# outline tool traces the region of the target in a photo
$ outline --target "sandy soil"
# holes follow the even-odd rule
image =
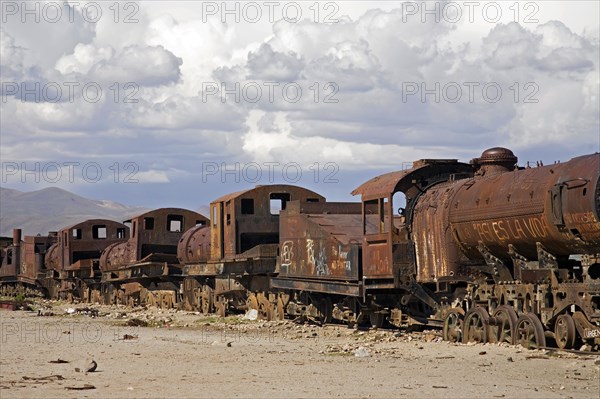
[[[339,325],[315,326],[284,322],[249,321],[237,316],[220,319],[186,312],[98,307],[99,318],[80,312],[66,315],[65,310],[84,306],[53,304],[52,316],[40,317],[37,312],[15,311],[0,311],[1,334],[0,359],[0,398],[88,397],[93,398],[222,397],[241,398],[380,398],[399,397],[484,398],[600,398],[600,363],[598,356],[584,356],[561,352],[529,351],[515,346],[450,344],[442,341],[437,332],[357,331]],[[84,372],[92,360],[98,364],[95,372]],[[69,363],[50,363],[59,359]],[[149,324],[144,327],[128,324]]]

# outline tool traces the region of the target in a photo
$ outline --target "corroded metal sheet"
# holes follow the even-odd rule
[[[279,240],[279,211],[285,209],[289,201],[298,201],[302,203],[320,203],[325,202],[325,198],[315,192],[301,187],[290,185],[265,185],[230,194],[213,201],[210,206],[211,248],[210,260],[215,261],[226,259],[232,259],[258,245],[269,244],[277,244]]]
[[[167,259],[168,263],[177,263],[177,245],[184,232],[196,226],[208,224],[208,219],[199,213],[179,208],[160,208],[137,216],[125,222],[131,224],[130,231],[130,238],[125,242],[108,246],[100,258],[100,268],[102,272],[106,272],[129,266],[144,260],[147,256],[158,255],[162,256],[161,261]]]
[[[463,173],[470,173],[472,169],[470,165],[458,162],[456,159],[422,159],[414,162],[411,168],[381,175],[371,179],[352,191],[352,195],[361,195],[363,199],[383,198],[399,191],[405,192],[409,197],[409,191],[417,185],[426,186],[430,178],[440,175],[445,175]]]
[[[417,280],[421,282],[434,282],[440,277],[457,275],[460,271],[460,255],[457,247],[453,240],[448,217],[450,198],[454,195],[453,183],[445,183],[435,186],[422,196],[414,210],[413,219],[413,238],[415,245],[415,251],[417,263]]]
[[[210,256],[210,227],[206,226],[195,226],[184,233],[179,241],[177,249],[177,257],[180,263],[183,264],[202,263],[207,261]]]
[[[299,207],[289,209],[281,214],[280,276],[309,278],[332,279],[341,279],[349,281],[357,281],[360,277],[360,250],[362,239],[362,219],[360,213],[360,204],[338,204],[340,210],[344,210],[345,214],[331,214],[335,209],[335,203],[322,204],[320,213],[316,213],[319,207],[314,207],[311,214],[304,214]],[[352,210],[354,214],[348,212]]]
[[[0,273],[0,278],[7,280],[22,280],[34,285],[39,273],[45,272],[44,257],[49,248],[56,242],[56,235],[52,233],[47,236],[26,236],[21,241],[21,230],[16,228],[13,232],[13,239],[11,244],[1,249],[2,254],[1,258]]]
[[[575,254],[595,253],[600,245],[599,190],[600,153],[576,158],[564,163],[492,174],[488,173],[478,173],[475,178],[460,182],[449,207],[449,220],[456,239],[470,258],[478,258],[476,247],[480,241],[499,257],[508,259],[508,244],[512,244],[520,254],[532,258],[537,256],[537,242],[556,256]]]
[[[94,260],[98,261],[103,250],[112,244],[125,242],[129,235],[129,228],[121,223],[110,220],[102,219],[90,219],[61,229],[58,233],[58,239],[55,245],[48,251],[45,261],[48,268],[56,271],[62,276],[61,271],[82,271],[87,276],[93,277]],[[69,275],[75,276],[71,272]]]

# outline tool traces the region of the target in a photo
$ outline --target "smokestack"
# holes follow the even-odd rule
[[[22,229],[13,229],[13,244],[12,253],[13,251],[12,263],[15,267],[16,274],[19,275],[21,272],[21,243]]]
[[[22,234],[22,230],[20,229],[13,229],[13,246],[18,247],[20,246]]]

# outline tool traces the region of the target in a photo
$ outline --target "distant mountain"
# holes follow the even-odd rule
[[[62,228],[88,219],[99,218],[122,221],[132,216],[145,212],[147,208],[127,206],[119,203],[105,200],[93,200],[82,197],[62,189],[53,187],[30,192],[22,192],[17,190],[0,187],[0,236],[12,236],[12,228],[21,228],[24,235],[34,235],[38,234],[45,235],[50,231],[56,231]]]

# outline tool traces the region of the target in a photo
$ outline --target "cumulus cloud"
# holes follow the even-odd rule
[[[147,86],[155,86],[168,84],[177,82],[180,75],[179,68],[182,63],[182,59],[174,56],[171,52],[167,50],[162,46],[143,46],[133,45],[125,48],[114,57],[107,60],[102,60],[93,66],[90,75],[95,78],[104,81],[129,82],[135,82],[140,85]]]
[[[347,169],[394,168],[402,161],[422,157],[475,156],[485,147],[501,145],[524,151],[549,145],[567,150],[570,156],[590,150],[588,144],[598,142],[599,52],[598,36],[561,21],[560,13],[535,25],[513,22],[473,26],[408,16],[402,8],[369,9],[369,5],[351,4],[352,12],[337,14],[338,23],[326,24],[306,18],[294,24],[279,18],[274,22],[242,23],[223,22],[220,17],[202,18],[200,5],[166,8],[161,2],[139,3],[138,22],[130,25],[104,18],[94,25],[83,21],[77,5],[74,23],[34,24],[11,20],[0,29],[1,81],[28,82],[98,82],[104,93],[98,101],[88,101],[79,89],[73,101],[50,102],[46,95],[36,101],[3,92],[2,154],[3,159],[78,158],[82,149],[98,159],[125,159],[138,162],[145,182],[188,182],[204,161],[227,162],[267,161],[304,163],[332,161]],[[250,98],[244,87],[261,87],[258,98]],[[296,99],[285,87],[301,89]],[[124,88],[126,82],[135,82],[135,88]],[[276,83],[270,97],[268,82]],[[56,45],[46,45],[50,37]]]
[[[274,51],[269,44],[263,43],[257,51],[248,53],[247,65],[249,72],[248,77],[274,81],[293,81],[299,79],[299,73],[302,69],[303,63],[300,57],[294,52],[282,53]]]

